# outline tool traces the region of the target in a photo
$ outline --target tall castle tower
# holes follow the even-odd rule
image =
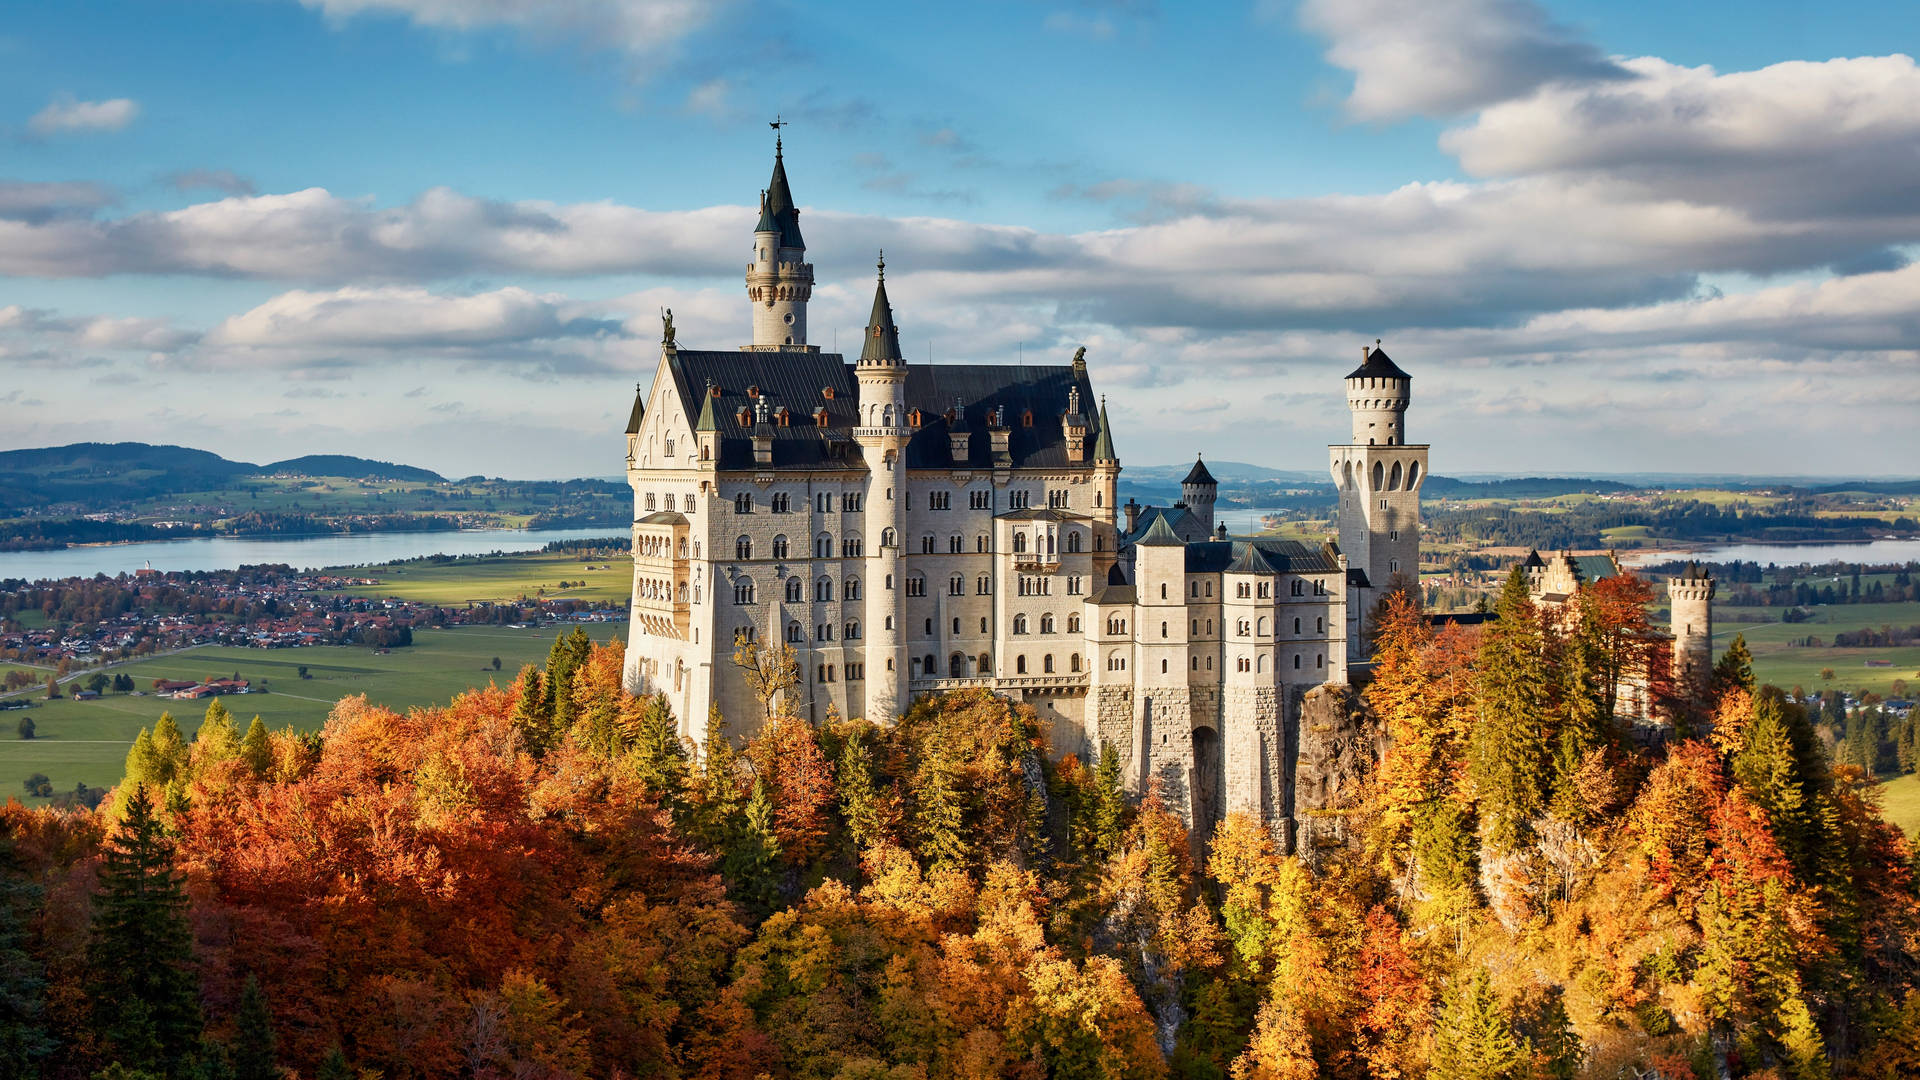
[[[806,348],[806,308],[814,278],[813,266],[805,261],[805,244],[798,225],[798,216],[784,168],[781,143],[776,136],[776,158],[769,186],[761,195],[761,215],[754,234],[754,260],[746,271],[746,285],[753,311],[753,349]]]
[[[902,607],[901,546],[905,533],[906,449],[910,436],[905,399],[907,371],[884,282],[884,255],[878,260],[875,298],[856,371],[859,415],[853,433],[870,468],[864,501],[864,544],[871,557],[864,616],[867,627],[865,716],[879,718],[896,717],[907,700],[907,661],[901,638]]]
[[[1372,606],[1392,588],[1419,586],[1419,490],[1426,477],[1429,446],[1406,441],[1405,413],[1410,401],[1410,376],[1400,369],[1377,344],[1363,349],[1363,363],[1345,378],[1353,429],[1350,444],[1330,446],[1331,472],[1339,492],[1338,524],[1340,545],[1351,567],[1364,570],[1368,588],[1356,591],[1349,601],[1350,642],[1362,641]]]
[[[1672,675],[1676,693],[1683,698],[1703,699],[1708,691],[1713,662],[1711,602],[1716,591],[1716,582],[1705,568],[1691,562],[1681,575],[1668,579],[1668,589],[1671,606],[1670,625],[1674,640],[1672,650]]]

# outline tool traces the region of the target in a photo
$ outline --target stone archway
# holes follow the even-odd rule
[[[1224,816],[1224,766],[1222,742],[1218,732],[1210,726],[1198,726],[1191,730],[1191,760],[1189,790],[1192,813],[1191,828],[1197,851],[1202,850],[1214,824]]]

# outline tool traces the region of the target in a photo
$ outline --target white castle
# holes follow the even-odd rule
[[[702,739],[712,707],[747,734],[761,711],[732,656],[737,640],[786,641],[800,656],[796,709],[818,722],[830,710],[890,723],[918,694],[979,686],[1033,705],[1050,723],[1056,750],[1091,757],[1107,742],[1119,749],[1134,791],[1158,776],[1170,805],[1202,827],[1234,809],[1258,814],[1279,828],[1293,816],[1293,772],[1302,696],[1321,684],[1342,685],[1371,609],[1396,581],[1417,582],[1420,490],[1428,448],[1405,441],[1410,378],[1376,347],[1346,379],[1353,440],[1329,449],[1339,496],[1339,544],[1231,538],[1212,520],[1217,483],[1197,462],[1172,508],[1115,504],[1120,462],[1104,402],[1097,407],[1083,350],[1059,365],[912,364],[903,359],[881,262],[870,321],[856,362],[807,343],[806,307],[814,280],[778,145],[746,275],[754,343],[728,352],[680,348],[669,317],[653,382],[636,397],[627,431],[627,474],[635,496],[634,591],[625,681],[633,692],[666,694],[686,737]]]

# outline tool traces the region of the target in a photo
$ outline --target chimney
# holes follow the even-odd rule
[[[1126,532],[1131,535],[1136,529],[1141,508],[1136,499],[1130,498],[1123,508],[1126,518]]]

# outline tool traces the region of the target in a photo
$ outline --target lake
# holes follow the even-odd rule
[[[1831,562],[1883,564],[1920,560],[1920,539],[1880,539],[1854,543],[1772,544],[1740,543],[1719,545],[1688,551],[1638,551],[1621,553],[1620,560],[1626,566],[1639,566],[1686,558],[1708,563],[1744,562],[1786,565],[1808,564],[1821,565]]]
[[[241,565],[280,563],[300,569],[381,563],[435,554],[466,555],[537,550],[550,542],[618,536],[623,531],[616,526],[580,529],[519,529],[351,534],[280,538],[204,538],[79,547],[53,551],[0,552],[0,579],[44,580],[130,573],[149,564],[159,571],[205,571],[234,569]]]

